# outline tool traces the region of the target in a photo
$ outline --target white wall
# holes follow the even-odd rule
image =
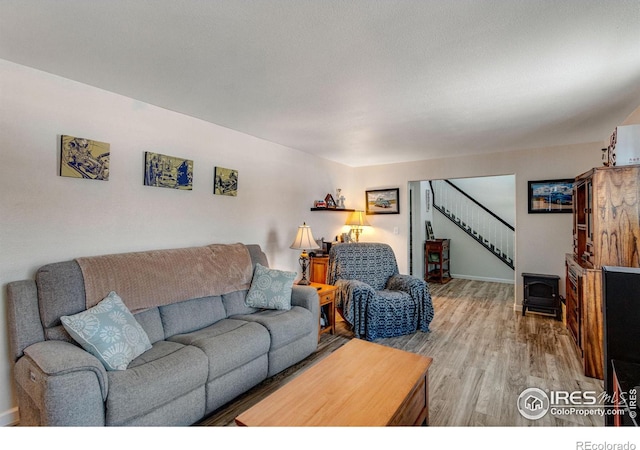
[[[431,204],[432,196],[431,189],[428,181],[413,181],[409,183],[409,189],[413,191],[413,275],[420,277],[424,277],[424,243],[427,237],[425,222],[428,221],[433,222],[433,209]]]
[[[387,242],[394,247],[401,272],[407,270],[408,257],[407,246],[407,188],[409,180],[446,179],[515,174],[516,205],[515,217],[516,225],[516,260],[515,265],[516,303],[522,300],[522,284],[521,273],[526,272],[554,274],[562,277],[560,290],[564,291],[564,254],[572,252],[572,214],[527,214],[527,180],[571,178],[601,164],[601,150],[603,142],[590,143],[510,152],[499,152],[487,155],[438,159],[419,162],[357,168],[357,175],[361,190],[400,187],[401,211],[400,215],[368,216],[372,227],[363,240]],[[394,227],[399,227],[400,231],[398,235],[393,234]],[[602,136],[604,141],[609,136]]]
[[[504,175],[500,176],[492,176],[467,178],[449,179],[453,184],[471,196],[477,201],[486,207],[512,226],[515,226],[515,176],[511,175]]]
[[[0,60],[0,145],[2,157],[0,168],[0,282],[2,288],[2,306],[0,310],[0,426],[16,420],[6,322],[6,282],[33,278],[36,269],[43,264],[90,255],[207,244],[239,242],[260,244],[267,253],[271,266],[298,271],[298,252],[288,248],[303,220],[311,226],[315,237],[331,238],[341,232],[347,213],[310,212],[313,201],[342,187],[349,209],[351,199],[364,196],[349,185],[353,169],[199,120],[65,79]],[[110,176],[109,182],[58,177],[59,136],[65,134],[111,143]],[[194,184],[192,192],[143,186],[143,155],[146,150],[194,160]],[[239,170],[239,191],[237,197],[216,196],[212,194],[214,165]]]

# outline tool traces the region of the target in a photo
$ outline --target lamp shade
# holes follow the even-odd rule
[[[345,225],[352,226],[361,227],[366,226],[370,226],[366,218],[364,211],[356,210],[350,216]]]
[[[292,249],[307,250],[320,248],[313,237],[312,232],[310,227],[303,223],[303,225],[298,227],[298,231],[294,240],[290,247]]]

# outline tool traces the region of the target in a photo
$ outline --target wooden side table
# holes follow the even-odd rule
[[[311,282],[310,286],[315,287],[318,293],[320,305],[320,316],[324,313],[327,319],[328,324],[319,327],[319,338],[322,333],[328,333],[335,334],[335,322],[336,314],[335,296],[337,288],[334,286],[321,283]],[[317,319],[320,321],[320,317]]]
[[[449,282],[451,279],[449,263],[450,263],[450,239],[435,239],[425,241],[424,257],[425,275],[424,277],[425,281],[434,281],[443,284]]]

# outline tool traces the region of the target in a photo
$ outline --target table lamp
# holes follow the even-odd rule
[[[345,225],[351,226],[351,230],[355,231],[356,242],[359,242],[359,236],[362,232],[362,228],[366,226],[370,226],[365,216],[364,211],[356,210],[350,216]]]
[[[309,256],[306,250],[316,249],[320,248],[313,237],[312,232],[310,227],[303,223],[303,225],[299,226],[296,237],[290,247],[291,249],[302,250],[302,252],[299,258],[299,262],[302,270],[302,277],[297,284],[300,285],[309,285],[310,281],[307,278],[307,270],[309,263]]]

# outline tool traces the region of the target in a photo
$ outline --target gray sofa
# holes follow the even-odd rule
[[[14,369],[21,425],[74,426],[179,426],[193,424],[265,379],[304,359],[316,349],[318,341],[319,303],[315,288],[293,285],[291,298],[292,306],[289,310],[258,309],[245,305],[246,289],[213,296],[194,298],[145,309],[133,315],[149,337],[151,348],[133,360],[125,370],[107,371],[100,361],[77,344],[61,324],[60,318],[86,310],[86,275],[76,260],[45,265],[38,270],[34,279],[8,283],[8,317],[11,356],[16,361]],[[266,256],[258,245],[246,245],[253,268],[257,263],[268,267]],[[190,261],[179,261],[181,271],[190,271]],[[194,261],[192,271],[202,270]],[[158,250],[153,255],[163,257],[163,250]]]

